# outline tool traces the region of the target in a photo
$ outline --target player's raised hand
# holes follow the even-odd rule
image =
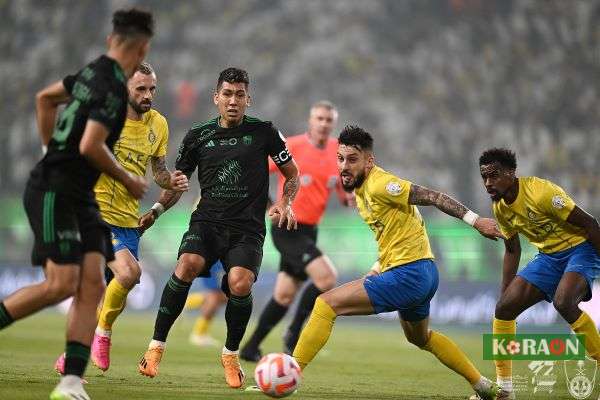
[[[281,228],[285,222],[286,224],[287,230],[297,229],[297,221],[294,213],[290,204],[284,204],[280,200],[271,206],[268,213],[269,217],[274,221],[276,221],[279,228]]]
[[[149,211],[148,211],[144,214],[138,219],[138,230],[140,234],[141,235],[154,224],[155,220],[156,220],[154,212],[151,210]]]
[[[179,192],[186,192],[189,188],[189,182],[187,176],[183,172],[179,170],[174,170],[170,175],[170,189]]]
[[[129,192],[133,197],[137,199],[141,199],[144,195],[148,189],[148,185],[147,181],[144,177],[137,175],[129,173],[127,179],[123,182],[125,186]]]
[[[496,220],[490,218],[486,218],[478,217],[473,226],[477,230],[478,230],[481,235],[492,240],[497,240],[497,238],[506,239],[499,229]]]

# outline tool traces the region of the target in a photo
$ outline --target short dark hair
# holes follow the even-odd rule
[[[503,148],[491,148],[484,151],[481,155],[479,159],[479,164],[480,166],[497,162],[502,166],[511,169],[516,170],[517,164],[515,152],[509,149]]]
[[[219,91],[223,83],[223,82],[234,83],[244,83],[247,89],[249,83],[249,79],[248,74],[245,70],[238,68],[230,67],[220,72],[218,79],[216,90]]]
[[[144,61],[137,67],[135,71],[138,72],[138,71],[143,74],[146,75],[150,75],[155,74],[155,72],[151,64],[145,61]]]
[[[141,36],[152,37],[154,32],[154,19],[152,13],[138,8],[132,8],[128,9],[121,9],[114,12],[112,21],[113,25],[113,33],[119,35],[126,37],[131,37],[141,35]]]
[[[373,139],[370,133],[357,126],[347,125],[340,134],[338,139],[338,143],[348,146],[351,146],[363,151],[373,151]]]

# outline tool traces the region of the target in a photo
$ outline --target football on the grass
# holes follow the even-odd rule
[[[262,357],[256,366],[254,377],[257,385],[263,393],[271,397],[278,398],[286,397],[294,392],[300,384],[302,375],[298,364],[293,357],[284,353],[272,353]]]

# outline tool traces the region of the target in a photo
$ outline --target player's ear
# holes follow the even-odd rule
[[[218,105],[218,92],[215,88],[215,91],[213,93],[213,100],[215,105]]]
[[[252,99],[250,95],[247,96],[246,105],[248,107],[250,107],[252,103]]]
[[[368,152],[370,153],[367,153],[367,166],[371,168],[374,166],[374,160],[375,162],[374,155],[372,152]]]

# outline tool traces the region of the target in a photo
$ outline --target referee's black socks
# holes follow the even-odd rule
[[[264,339],[273,328],[274,326],[278,324],[285,315],[289,307],[280,304],[272,297],[264,309],[259,318],[258,325],[253,334],[244,347],[249,349],[256,350]]]

